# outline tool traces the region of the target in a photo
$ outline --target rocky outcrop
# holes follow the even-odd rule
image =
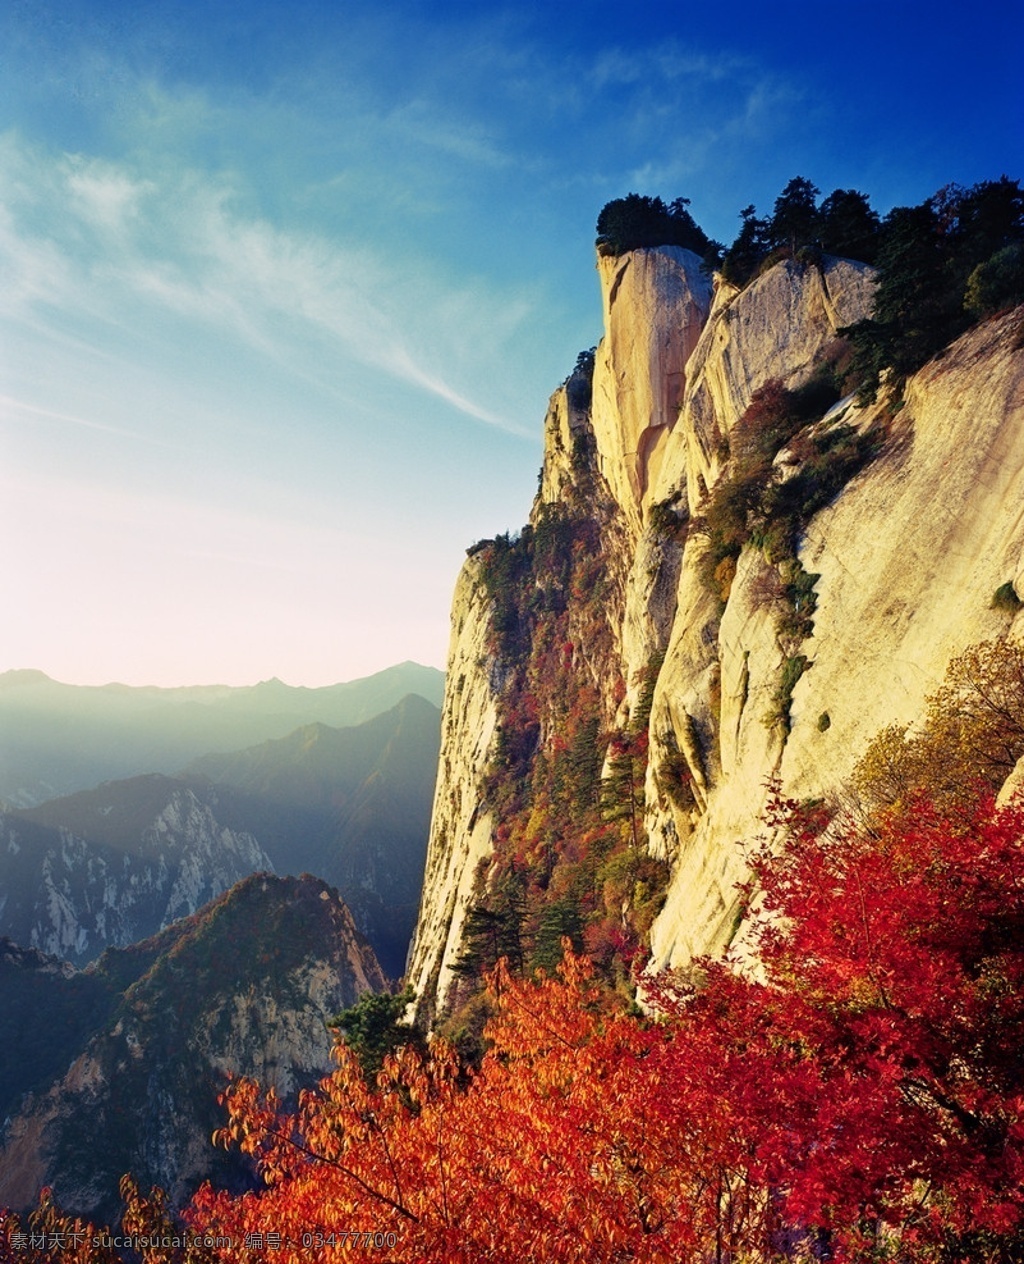
[[[637,250],[617,257],[598,257],[605,334],[597,350],[594,367],[592,421],[601,472],[635,534],[639,533],[651,486],[658,483],[671,434],[677,422],[687,385],[687,367],[711,308],[712,284],[697,255],[681,247]]]
[[[565,725],[577,694],[586,693],[588,710],[599,729],[611,726],[621,702],[622,611],[629,566],[628,526],[602,473],[591,423],[591,376],[580,368],[552,396],[545,424],[546,459],[531,519],[517,541],[504,537],[475,544],[457,582],[453,608],[440,760],[422,900],[407,975],[419,998],[419,1020],[427,1022],[450,1001],[463,960],[466,918],[491,878],[495,834],[507,831],[509,806],[496,788],[507,776],[521,724],[536,725],[544,740],[566,741]],[[586,591],[591,578],[601,576],[602,598],[595,602],[572,602],[569,593]],[[539,697],[534,679],[538,673],[562,680],[566,687]],[[538,609],[547,612],[543,633],[534,617]]]
[[[249,874],[274,868],[264,849],[250,833],[225,827],[193,791],[168,778],[155,775],[102,787],[22,813],[0,814],[0,932],[21,943],[80,964],[93,959],[108,946],[123,946],[150,935],[177,918],[187,916]]]
[[[666,441],[658,478],[653,481],[649,500],[657,501],[685,488],[694,513],[723,470],[722,443],[760,385],[777,378],[792,388],[806,381],[841,328],[868,316],[872,299],[873,271],[867,264],[825,256],[820,267],[805,267],[787,259],[765,272],[741,292],[720,281],[710,316],[686,368],[688,381],[682,401],[680,421]]]
[[[873,436],[872,459],[817,499],[800,521],[791,563],[814,589],[813,627],[794,633],[778,557],[752,539],[744,545],[727,581],[708,583],[706,512],[716,489],[736,468],[729,452],[736,425],[757,390],[774,378],[795,390],[843,352],[838,330],[869,315],[873,277],[866,265],[826,257],[819,266],[782,261],[740,292],[720,283],[714,293],[688,251],[643,250],[600,264],[607,332],[596,353],[590,414],[556,392],[546,424],[546,454],[538,505],[556,505],[572,485],[574,462],[590,441],[617,509],[602,526],[602,560],[614,611],[618,676],[625,690],[616,723],[624,730],[653,671],[657,676],[650,707],[644,821],[651,849],[671,866],[667,900],[650,933],[655,965],[678,964],[724,945],[737,927],[736,883],[745,875],[743,845],[758,836],[768,777],[780,777],[786,794],[812,798],[837,790],[873,735],[885,724],[914,722],[954,655],[976,641],[1013,632],[1014,613],[991,602],[995,590],[1009,581],[1024,592],[1024,389],[1019,310],[976,326],[908,382],[901,408],[843,400],[774,461],[777,484],[807,472],[811,453]],[[443,998],[443,966],[458,951],[460,907],[492,828],[482,777],[502,701],[487,637],[488,604],[470,601],[473,559],[459,586],[445,737],[423,907],[413,955],[416,986]],[[459,712],[453,689],[488,704]],[[456,799],[472,806],[458,816],[445,807]],[[573,671],[586,659],[574,637]]]
[[[43,1184],[53,1186],[57,1200],[67,1209],[109,1223],[117,1218],[119,1177],[131,1170],[143,1188],[159,1183],[179,1206],[205,1177],[235,1187],[249,1179],[239,1159],[212,1148],[209,1134],[225,1122],[217,1100],[230,1075],[250,1075],[289,1099],[331,1070],[333,1040],[326,1022],[365,993],[386,990],[385,977],[338,893],[316,878],[284,879],[257,873],[191,918],[127,950],[111,950],[77,978],[109,997],[90,1039],[71,1052],[52,1085],[39,1085],[7,1122],[0,1154],[0,1206],[33,1207]],[[59,1033],[64,1008],[55,1003],[50,1023]]]

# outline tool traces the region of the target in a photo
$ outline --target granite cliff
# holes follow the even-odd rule
[[[744,841],[756,836],[771,776],[791,795],[805,799],[835,792],[882,725],[915,722],[953,655],[973,643],[1020,630],[1014,601],[993,603],[996,589],[1024,594],[1024,387],[1019,308],[975,326],[909,378],[898,395],[883,389],[873,404],[821,390],[850,351],[840,331],[870,315],[875,277],[868,265],[833,257],[779,261],[741,290],[705,273],[690,250],[664,246],[599,258],[605,333],[590,365],[577,370],[550,399],[540,490],[522,537],[484,542],[471,550],[455,593],[438,777],[423,899],[408,972],[428,1018],[452,1001],[481,908],[498,926],[498,887],[524,867],[548,866],[540,885],[556,889],[555,863],[571,846],[545,802],[510,798],[510,780],[537,779],[563,758],[556,791],[571,808],[575,791],[564,788],[590,756],[598,760],[605,804],[609,780],[641,750],[643,774],[625,801],[635,852],[662,866],[664,891],[643,927],[656,965],[682,965],[694,955],[721,949],[736,929]],[[764,456],[758,439],[784,412],[788,429]],[[737,503],[755,529],[730,536],[724,525]],[[605,905],[634,897],[607,877],[601,870]],[[532,942],[558,919],[539,917]],[[590,707],[589,727],[576,717]]]

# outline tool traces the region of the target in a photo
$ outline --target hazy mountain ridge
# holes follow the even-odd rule
[[[257,832],[278,873],[314,872],[339,888],[390,977],[402,975],[419,904],[440,740],[440,710],[418,695],[409,695],[391,710],[355,728],[335,729],[321,725],[307,726],[286,737],[228,755],[203,757],[186,768],[184,777],[228,825]]]
[[[342,890],[361,930],[370,937],[390,977],[402,974],[419,899],[439,741],[439,710],[419,695],[408,695],[390,710],[358,726],[339,730],[317,723],[249,749],[197,760],[177,779],[155,774],[111,782],[22,811],[0,813],[0,935],[82,964],[110,945],[124,946],[195,910],[254,871],[269,870],[284,874],[315,873]]]
[[[87,998],[76,1007],[50,989],[48,1023],[51,1062],[63,1060],[48,1086],[25,1064],[13,1067],[10,1089],[36,1088],[6,1126],[0,1160],[0,1204],[31,1207],[42,1184],[52,1184],[64,1206],[110,1219],[117,1210],[117,1181],[131,1169],[143,1184],[160,1183],[178,1200],[211,1174],[236,1187],[247,1179],[245,1165],[210,1146],[209,1133],[222,1122],[216,1098],[228,1074],[251,1074],[288,1096],[328,1072],[333,1041],[325,1022],[366,992],[385,989],[384,974],[336,891],[313,877],[283,878],[258,873],[158,936],[124,950],[112,949],[82,973],[36,954],[0,953],[0,1011],[25,1009],[25,979],[58,978]]]
[[[319,688],[291,687],[274,678],[250,687],[204,686],[167,689],[119,685],[77,686],[62,684],[33,669],[0,673],[0,798],[23,808],[108,781],[153,772],[173,774],[192,760],[213,751],[231,751],[285,735],[304,724],[319,722],[335,727],[356,726],[393,707],[409,693],[418,694],[439,706],[443,695],[443,673],[408,661],[359,680]]]

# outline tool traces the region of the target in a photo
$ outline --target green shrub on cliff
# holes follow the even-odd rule
[[[622,198],[612,200],[602,208],[597,221],[597,246],[599,253],[615,257],[634,249],[667,245],[677,245],[690,250],[714,264],[720,251],[719,245],[711,240],[697,224],[688,210],[689,199],[677,198],[667,205],[661,198],[631,193]]]
[[[1024,303],[1024,241],[1017,241],[999,250],[985,262],[977,266],[969,276],[964,295],[964,306],[969,314],[981,318],[1004,308]]]

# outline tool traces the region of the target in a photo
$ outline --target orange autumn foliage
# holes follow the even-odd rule
[[[395,1234],[388,1259],[461,1261],[543,1259],[617,1260],[628,1242],[663,1229],[656,1211],[656,1180],[646,1168],[649,1128],[630,1102],[632,1074],[655,1034],[612,1007],[586,959],[569,957],[558,980],[513,981],[501,966],[490,981],[498,997],[499,1016],[487,1029],[493,1046],[466,1088],[451,1047],[438,1040],[426,1061],[408,1049],[387,1061],[374,1086],[367,1086],[350,1051],[339,1048],[339,1068],[315,1094],[305,1094],[297,1116],[280,1118],[273,1096],[262,1096],[252,1082],[238,1083],[229,1095],[230,1123],[220,1140],[235,1141],[257,1158],[269,1188],[237,1200],[204,1188],[193,1203],[192,1223],[241,1241],[272,1226],[292,1244],[273,1255],[284,1262],[303,1260],[302,1238],[312,1230],[324,1236],[323,1260],[346,1258],[347,1243],[326,1244],[333,1231]]]
[[[425,1060],[408,1050],[389,1060],[372,1087],[363,1082],[352,1054],[340,1049],[338,1070],[289,1117],[247,1081],[229,1094],[230,1123],[222,1136],[257,1157],[267,1188],[238,1198],[204,1188],[188,1212],[193,1227],[244,1242],[273,1230],[282,1236],[280,1251],[236,1246],[223,1261],[303,1261],[353,1259],[348,1232],[379,1233],[390,1243],[375,1258],[459,1264],[493,1261],[704,1263],[826,1257],[834,1261],[1016,1260],[1024,1240],[1024,1078],[1019,1053],[1024,1011],[1024,814],[980,805],[966,827],[921,803],[872,834],[821,829],[786,810],[791,835],[780,856],[761,856],[755,867],[770,912],[758,943],[764,978],[752,982],[725,963],[705,963],[699,989],[663,979],[649,989],[663,1016],[656,1022],[626,1012],[584,959],[568,953],[556,979],[516,980],[500,967],[489,980],[498,1014],[488,1025],[489,1051],[474,1074],[462,1071],[450,1047],[438,1041]]]
[[[340,1046],[337,1069],[290,1114],[250,1081],[238,1081],[227,1095],[228,1121],[218,1142],[239,1146],[256,1161],[263,1188],[239,1195],[203,1187],[185,1211],[188,1232],[205,1240],[199,1249],[146,1247],[144,1264],[320,1264],[357,1259],[393,1264],[509,1264],[532,1260],[561,1264],[767,1264],[824,1259],[840,1264],[1018,1264],[1024,1247],[1024,809],[995,810],[989,800],[950,816],[919,800],[861,830],[807,818],[787,804],[775,804],[775,821],[789,831],[780,851],[755,857],[755,879],[768,914],[757,933],[759,975],[752,979],[731,962],[704,962],[692,980],[647,979],[644,988],[659,1017],[645,1018],[597,979],[592,962],[568,952],[556,977],[513,978],[500,966],[488,980],[496,1013],[487,1026],[488,1051],[474,1072],[461,1065],[451,1046],[437,1039],[425,1057],[408,1048],[387,1059],[374,1083],[366,1083],[353,1052]],[[130,1188],[125,1228],[140,1235],[174,1230],[162,1199]],[[54,1264],[60,1256],[27,1250],[18,1264]],[[64,1223],[47,1209],[53,1232]]]

